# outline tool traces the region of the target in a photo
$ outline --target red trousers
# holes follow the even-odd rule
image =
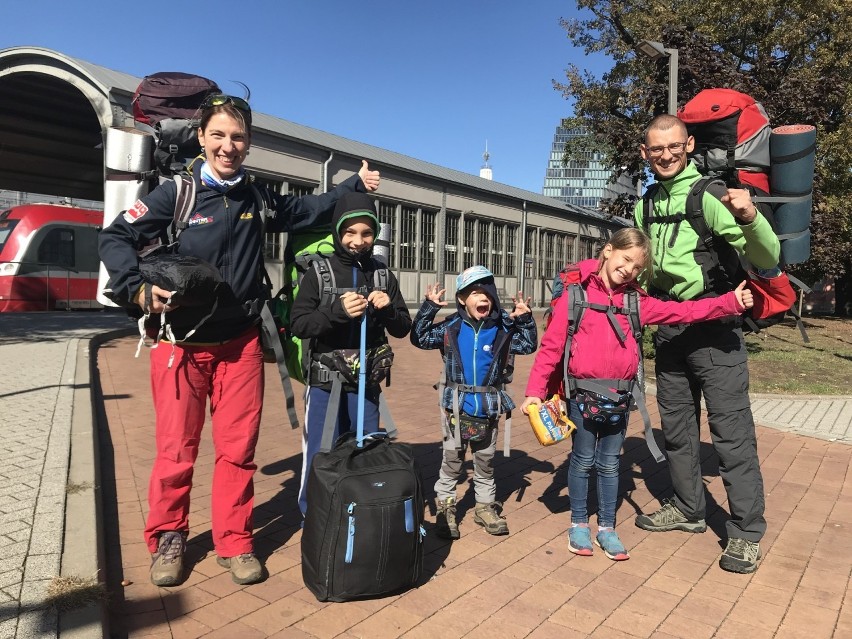
[[[258,332],[254,329],[224,344],[213,346],[176,346],[173,364],[167,367],[173,345],[164,341],[151,352],[151,381],[156,420],[156,454],[149,485],[149,510],[145,532],[146,543],[152,554],[157,548],[157,534],[162,531],[188,531],[193,468],[197,455],[209,396],[215,460],[212,484],[212,534],[216,553],[223,558],[252,552],[253,475],[256,469],[254,458],[261,417],[264,382],[263,358]]]

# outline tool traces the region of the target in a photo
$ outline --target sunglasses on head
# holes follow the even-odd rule
[[[241,98],[223,94],[215,94],[207,97],[202,105],[202,109],[206,109],[227,104],[230,104],[239,109],[248,113],[251,113],[251,109],[247,101]]]

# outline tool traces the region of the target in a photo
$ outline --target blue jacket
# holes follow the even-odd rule
[[[492,311],[492,315],[477,326],[469,317],[461,305],[456,312],[437,324],[432,323],[441,307],[428,299],[423,302],[413,322],[410,339],[415,346],[424,350],[440,349],[443,357],[447,381],[463,384],[482,386],[499,386],[506,382],[506,368],[510,354],[532,354],[537,348],[537,326],[531,313],[522,315],[512,320],[506,311],[497,307]],[[462,412],[472,416],[497,418],[502,413],[512,409],[516,406],[507,392],[494,390],[482,393],[461,393],[459,404]],[[440,400],[442,406],[449,411],[453,409],[453,388],[446,387]]]

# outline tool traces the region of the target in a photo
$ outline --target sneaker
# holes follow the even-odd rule
[[[621,561],[629,559],[629,555],[619,538],[615,530],[611,528],[600,528],[596,536],[595,542],[604,552],[609,559],[616,561]]]
[[[150,570],[150,577],[153,584],[157,586],[175,586],[181,583],[183,576],[183,559],[186,547],[186,533],[175,531],[164,531],[159,534],[157,552],[152,554],[152,564]]]
[[[263,567],[261,563],[253,553],[245,553],[232,557],[228,558],[217,556],[217,563],[221,566],[230,569],[232,580],[239,585],[243,585],[255,583],[261,580],[263,573]]]
[[[496,535],[504,535],[509,533],[507,522],[501,513],[502,507],[498,502],[492,502],[487,504],[483,503],[477,503],[475,507],[474,520],[477,524],[482,525],[489,534]]]
[[[759,543],[740,538],[729,538],[725,549],[719,560],[719,565],[722,569],[730,572],[746,574],[753,573],[757,568],[757,562],[761,557],[761,553]]]
[[[456,518],[456,502],[453,497],[449,497],[444,500],[437,500],[437,506],[436,523],[435,532],[438,537],[446,539],[460,539],[460,533]]]
[[[592,542],[588,523],[572,524],[568,531],[568,547],[570,552],[582,556],[593,556],[593,551]]]
[[[641,514],[636,517],[635,522],[637,527],[650,531],[659,532],[679,530],[692,533],[702,533],[706,531],[706,524],[704,519],[690,520],[682,513],[672,500],[666,499],[660,509],[649,515]]]

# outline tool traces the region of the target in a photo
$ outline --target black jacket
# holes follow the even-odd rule
[[[258,206],[246,179],[225,193],[215,191],[204,185],[196,174],[196,203],[186,229],[180,234],[178,252],[203,259],[216,267],[227,285],[215,315],[201,326],[190,342],[216,342],[233,338],[258,322],[258,316],[239,312],[244,303],[268,296],[261,278],[263,266],[262,248],[264,240]],[[117,216],[109,226],[100,232],[98,253],[110,276],[110,286],[117,300],[131,304],[143,281],[139,271],[137,250],[161,235],[172,223],[177,189],[170,179],[142,198],[130,209]],[[354,175],[328,193],[298,197],[277,194],[261,186],[272,213],[266,222],[266,231],[279,232],[308,228],[329,223],[336,201],[343,193],[366,190],[358,175]],[[209,309],[177,309],[168,315],[179,337],[182,329],[191,328]]]
[[[313,353],[325,353],[338,349],[358,349],[360,344],[360,318],[352,319],[347,316],[338,295],[331,296],[331,300],[323,300],[316,271],[311,267],[304,275],[291,312],[291,331],[298,337],[315,340],[312,346]],[[363,198],[363,196],[347,196],[338,203],[332,222],[332,238],[335,248],[334,254],[328,257],[335,280],[336,287],[342,289],[365,289],[370,292],[374,287],[374,272],[380,265],[372,256],[372,250],[356,257],[351,255],[342,247],[337,230],[341,217],[347,213],[345,204],[347,200]],[[392,272],[387,270],[387,292],[392,302],[385,308],[377,310],[370,306],[367,312],[367,348],[372,348],[387,342],[385,330],[394,337],[403,338],[409,333],[412,320],[408,309],[399,289],[399,284]]]

